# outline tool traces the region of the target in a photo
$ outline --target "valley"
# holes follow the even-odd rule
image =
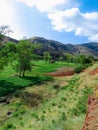
[[[69,65],[65,62],[57,62],[53,64],[47,63],[43,61],[36,61],[36,66],[34,67],[33,68],[31,72],[26,73],[27,77],[21,78],[17,77],[17,75],[12,75],[16,73],[14,71],[9,64],[9,71],[7,67],[6,66],[4,71],[0,74],[0,90],[1,94],[0,103],[0,129],[3,130],[51,130],[58,130],[56,129],[63,130],[81,130],[83,126],[85,117],[86,116],[87,104],[88,98],[93,92],[98,83],[97,80],[98,74],[92,75],[91,72],[98,67],[98,63],[96,63],[86,69],[81,73],[68,76],[66,76],[48,77],[44,75],[51,72],[55,72],[58,68],[58,70],[61,70],[65,68],[70,68],[70,69],[77,65],[70,63]],[[2,82],[4,83],[5,81],[4,87],[2,86]],[[9,91],[7,91],[7,87],[10,87]],[[2,78],[3,76],[3,81],[1,80]],[[10,86],[13,85],[13,87]]]

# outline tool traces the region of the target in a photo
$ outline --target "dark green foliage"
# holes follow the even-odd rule
[[[19,71],[19,75],[21,76],[25,76],[25,71],[30,71],[32,67],[31,60],[32,62],[32,53],[33,53],[31,48],[31,44],[26,40],[22,40],[22,42],[21,40],[17,46],[17,50],[18,60],[17,59],[18,62],[16,66],[16,70]]]
[[[77,63],[78,61],[81,65],[75,68],[74,71],[77,73],[79,73],[83,71],[83,70],[93,64],[91,63],[94,61],[94,57],[90,56],[87,56],[81,55],[77,57]]]
[[[83,65],[77,67],[73,70],[77,73],[79,73],[83,71],[86,67],[87,66],[81,66]]]
[[[83,70],[92,65],[93,64],[84,64],[86,65],[83,64],[79,66],[74,69],[75,72],[78,73],[82,72]]]
[[[19,117],[19,112],[18,111],[13,113],[13,117],[17,117],[15,118]]]
[[[5,126],[4,126],[3,130],[14,130],[16,127],[11,123],[9,123]]]
[[[34,84],[43,82],[48,81],[52,79],[51,77],[26,77],[22,78],[18,77],[10,77],[6,78],[0,79],[0,97],[3,96],[8,95],[6,94],[11,94],[12,92],[16,92],[15,91],[23,88]]]
[[[62,112],[62,119],[63,121],[67,120],[66,116],[64,112]]]
[[[91,62],[95,59],[91,56],[89,56],[81,55],[77,57],[77,61],[82,64],[88,64],[93,63]]]
[[[32,65],[33,67],[32,61],[33,59],[37,59],[38,58],[37,55],[34,54],[34,49],[38,47],[38,48],[41,47],[34,44],[31,44],[29,40],[21,40],[17,45],[17,58],[16,71],[17,71],[19,72],[19,76],[25,76],[25,72],[27,71],[31,71],[32,69]]]

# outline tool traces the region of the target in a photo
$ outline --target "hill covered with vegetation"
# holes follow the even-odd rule
[[[52,55],[54,59],[58,59],[58,58],[63,56],[63,58],[66,54],[79,55],[88,55],[96,57],[98,57],[98,43],[96,42],[80,44],[74,44],[76,45],[70,44],[66,44],[52,40],[48,40],[44,38],[38,37],[35,37],[28,39],[32,44],[40,44],[41,46],[42,47],[35,50],[36,54],[40,55],[38,56],[43,56],[43,53],[47,51],[48,52]],[[19,41],[15,39],[8,37],[4,36],[3,41],[8,41],[16,43],[20,42]]]
[[[97,52],[98,44],[98,43],[94,43],[76,44],[78,45],[74,44],[76,45],[70,44],[65,44],[52,40],[48,40],[44,38],[38,37],[32,37],[34,38],[30,38],[30,40],[31,42],[36,44],[40,43],[42,46],[42,48],[38,50],[37,51],[38,54],[41,55],[42,55],[43,52],[47,50],[49,52],[53,55],[54,55],[54,57],[58,56],[59,57],[67,53],[76,55],[83,55],[81,54],[86,55],[96,56],[94,57],[98,56],[98,50]],[[94,49],[95,48],[97,49]]]
[[[98,63],[97,63],[92,66],[88,68],[83,72],[81,73],[68,76],[66,76],[48,77],[44,75],[50,72],[54,72],[58,69],[56,68],[61,68],[63,67],[64,71],[66,71],[74,69],[77,65],[72,63],[69,64],[65,62],[57,62],[53,64],[47,63],[44,61],[36,61],[34,62],[35,66],[32,70],[31,72],[27,72],[25,77],[19,77],[16,75],[13,75],[16,73],[10,65],[6,67],[5,68],[0,75],[0,129],[3,130],[19,130],[17,129],[24,130],[51,130],[55,130],[59,128],[61,130],[81,130],[83,126],[86,113],[88,97],[93,93],[93,91],[97,85],[97,81],[98,73],[92,74],[92,71],[97,68],[98,64]],[[67,69],[64,69],[65,65]]]
[[[74,53],[76,48],[80,49],[84,53],[82,45],[75,45],[67,44],[69,45],[62,44],[58,42],[41,38],[25,39],[18,41],[5,37],[1,32],[0,37],[0,130],[58,130],[81,130],[83,126],[87,108],[87,101],[89,96],[92,95],[93,91],[96,87],[98,83],[98,63],[97,59],[94,55],[90,55],[85,49],[86,55],[79,53],[78,55]]]

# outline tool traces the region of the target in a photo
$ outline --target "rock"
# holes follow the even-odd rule
[[[9,110],[7,113],[8,116],[12,114],[11,110],[10,112]]]
[[[1,99],[0,97],[0,103],[6,103],[7,101],[7,99],[2,97]]]

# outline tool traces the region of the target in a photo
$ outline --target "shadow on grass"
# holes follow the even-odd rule
[[[24,92],[21,94],[19,94],[19,96],[21,100],[21,102],[22,102],[26,105],[30,107],[38,107],[39,105],[39,103],[40,105],[43,100],[43,98],[42,94],[41,94],[38,92]],[[28,97],[28,98],[27,99],[27,97]]]
[[[0,79],[0,97],[3,96],[10,94],[13,92],[15,92],[17,90],[27,87],[31,85],[43,83],[43,82],[52,80],[52,78],[50,77],[33,77],[30,76],[26,77],[10,77],[2,79]]]

